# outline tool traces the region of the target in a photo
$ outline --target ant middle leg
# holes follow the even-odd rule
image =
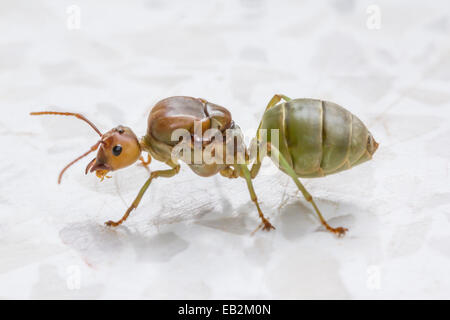
[[[232,179],[235,179],[239,177],[239,171],[234,168],[230,166],[228,166],[226,167],[220,171],[220,174],[224,177]]]
[[[245,164],[240,164],[242,165],[238,165],[240,170],[240,175],[246,180],[251,199],[254,203],[257,209],[260,218],[262,222],[261,224],[253,233],[260,229],[261,228],[266,231],[269,231],[275,228],[264,215],[259,205],[257,197],[254,189],[250,172]]]

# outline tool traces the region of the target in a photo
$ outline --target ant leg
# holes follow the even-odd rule
[[[306,189],[300,181],[297,176],[294,170],[289,164],[283,155],[279,151],[279,150],[272,145],[269,145],[270,150],[272,155],[278,159],[280,164],[288,175],[292,178],[294,182],[303,195],[306,200],[311,203],[322,224],[329,231],[335,234],[340,237],[345,235],[345,234],[348,229],[341,227],[334,228],[329,225],[322,215],[320,211],[314,201],[311,195]]]
[[[261,141],[260,132],[262,122],[260,122],[257,132],[256,136],[257,150],[256,160],[253,164],[251,168],[251,176],[253,180],[257,175],[258,174],[261,167],[261,163],[262,159],[265,155],[265,150],[260,155],[260,148],[261,146],[259,145]],[[269,102],[264,112],[264,113],[276,105],[282,100],[284,100],[287,102],[291,100],[291,98],[281,94],[275,94]]]
[[[142,155],[139,159],[141,161],[140,165],[147,169],[150,173],[149,165],[151,164],[152,158],[150,154],[148,152],[147,156],[147,160],[146,161]]]
[[[227,166],[227,167],[221,170],[220,173],[222,176],[227,178],[234,179],[239,177],[239,173],[238,170],[235,169],[230,166]]]
[[[259,216],[262,222],[262,225],[255,230],[256,231],[262,226],[263,230],[268,231],[275,228],[268,220],[264,215],[261,210],[258,202],[256,194],[253,187],[250,171],[248,169],[246,165],[241,164],[237,166],[239,166],[241,171],[242,177],[246,180],[248,189],[250,193],[251,199],[254,203],[255,204],[258,211]]]
[[[145,167],[148,167],[151,163],[152,159],[150,154],[147,155],[147,161],[146,159],[145,161],[143,156],[140,157],[141,164]]]
[[[259,172],[261,168],[263,159],[267,154],[267,148],[264,147],[266,146],[262,146],[262,143],[257,143],[255,147],[257,148],[256,151],[256,156],[255,161],[254,161],[250,170],[251,179],[255,179]],[[253,148],[253,146],[250,147]]]
[[[283,99],[284,100],[287,102],[291,100],[292,99],[284,95],[280,94],[275,94],[270,101],[267,106],[265,110],[266,111],[277,104],[279,102]]]
[[[160,177],[165,177],[167,178],[175,176],[180,171],[180,165],[175,165],[172,169],[155,171],[151,173],[150,178],[146,182],[139,192],[138,195],[131,205],[127,210],[123,217],[117,222],[112,221],[108,221],[105,223],[107,226],[114,227],[118,226],[124,222],[128,217],[133,210],[137,208],[143,196],[149,187],[153,179]]]
[[[256,177],[260,170],[262,163],[259,161],[255,162],[252,166],[250,171],[251,175],[252,180],[253,179],[256,178]]]
[[[287,102],[291,100],[290,98],[284,95],[279,94],[275,94],[269,102],[264,112],[264,113],[279,103],[282,99],[286,101]],[[262,122],[260,122],[256,136],[259,142],[259,131],[261,127]]]

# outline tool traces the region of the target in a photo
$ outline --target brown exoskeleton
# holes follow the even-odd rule
[[[311,203],[321,222],[328,230],[338,235],[344,235],[347,229],[341,227],[331,228],[322,216],[312,197],[300,182],[298,177],[319,177],[345,170],[370,159],[378,146],[370,133],[360,120],[342,107],[326,101],[309,99],[298,99],[292,100],[282,95],[275,95],[267,107],[260,125],[259,129],[270,130],[269,136],[261,134],[261,130],[257,134],[258,155],[250,171],[247,166],[249,162],[247,150],[242,139],[237,139],[238,135],[228,135],[229,132],[237,129],[228,110],[205,100],[189,97],[171,97],[158,102],[150,112],[146,136],[139,140],[129,127],[119,126],[102,135],[95,125],[80,114],[47,111],[31,113],[31,115],[59,115],[74,116],[88,123],[102,138],[87,152],[70,163],[61,171],[58,182],[69,167],[79,160],[98,149],[97,156],[87,165],[86,172],[95,172],[99,178],[104,179],[108,173],[130,166],[140,159],[147,166],[153,158],[168,165],[171,169],[153,171],[133,202],[120,220],[105,222],[109,226],[117,226],[123,223],[138,205],[153,179],[160,177],[172,177],[179,173],[180,167],[179,160],[184,161],[199,176],[211,176],[218,173],[227,178],[245,178],[251,199],[255,204],[262,222],[260,226],[266,231],[274,228],[261,211],[252,181],[259,172],[262,157],[268,155],[276,158],[280,169],[291,177],[306,199]],[[185,133],[183,141],[175,134],[180,130]],[[143,161],[142,152],[148,152],[148,162]],[[194,161],[198,152],[200,152],[200,161]],[[206,134],[214,128],[214,135]],[[278,103],[283,99],[285,103]]]

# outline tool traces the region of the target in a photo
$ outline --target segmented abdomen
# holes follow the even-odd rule
[[[378,145],[364,124],[354,115],[342,107],[334,103],[315,99],[296,99],[278,105],[268,110],[264,115],[261,129],[268,129],[268,141],[276,144],[276,141],[271,141],[275,136],[271,136],[270,129],[279,129],[279,150],[293,167],[299,177],[319,177],[345,170],[371,159]]]

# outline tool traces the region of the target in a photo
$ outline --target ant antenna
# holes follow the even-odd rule
[[[77,113],[61,112],[47,111],[43,111],[45,112],[32,112],[29,114],[33,116],[38,115],[56,115],[69,116],[73,116],[79,119],[84,121],[90,125],[99,135],[101,138],[102,136],[102,134],[96,126],[90,121],[85,117],[82,115]]]
[[[90,150],[85,153],[68,164],[60,173],[58,179],[58,184],[61,184],[62,177],[63,175],[67,170],[69,168],[74,164],[91,153],[95,151],[96,151],[99,146],[99,145],[103,143],[103,141],[99,140],[95,145],[90,148]]]
[[[97,127],[90,121],[85,117],[82,115],[77,113],[61,112],[48,111],[44,111],[42,112],[32,112],[29,114],[33,116],[40,115],[52,115],[73,116],[84,121],[90,125],[97,133],[101,138],[103,135]],[[58,184],[61,184],[62,177],[65,172],[69,168],[74,164],[91,153],[95,151],[96,151],[100,144],[104,142],[101,140],[91,147],[89,151],[85,153],[71,162],[61,171],[59,176],[58,179]]]

